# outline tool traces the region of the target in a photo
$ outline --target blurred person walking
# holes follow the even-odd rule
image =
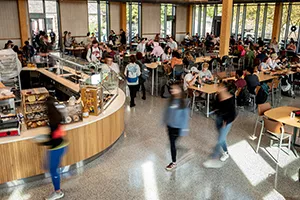
[[[54,105],[55,101],[56,100],[52,97],[48,97],[46,104],[47,106],[49,122],[50,133],[49,137],[49,141],[42,143],[41,144],[41,145],[50,146],[48,150],[48,165],[52,180],[52,183],[54,187],[54,192],[49,195],[49,196],[44,199],[49,200],[53,200],[60,199],[64,197],[64,192],[61,190],[60,185],[60,179],[59,168],[61,161],[62,158],[66,151],[68,145],[67,141],[62,138],[65,134],[61,124],[62,119],[62,115]]]
[[[166,168],[166,170],[170,171],[175,168],[177,167],[176,161],[177,151],[176,146],[176,142],[179,137],[187,135],[189,128],[189,109],[187,103],[187,102],[184,97],[185,96],[183,90],[179,85],[175,84],[171,86],[171,97],[167,107],[164,114],[163,123],[167,126],[170,143],[172,161]]]
[[[235,97],[228,91],[230,91],[229,84],[222,82],[218,87],[217,95],[216,110],[217,117],[216,120],[216,127],[218,131],[219,135],[218,137],[218,141],[214,149],[211,159],[203,163],[204,167],[209,168],[219,168],[223,166],[223,162],[225,162],[229,157],[229,155],[226,140],[227,140],[227,136],[231,128],[232,124],[236,117],[235,101]],[[223,154],[221,154],[221,148],[224,150]]]

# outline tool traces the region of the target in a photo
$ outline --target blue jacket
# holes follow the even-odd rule
[[[163,121],[164,124],[173,128],[179,128],[180,130],[179,136],[184,136],[188,134],[189,128],[189,118],[190,120],[189,114],[190,110],[187,106],[183,109],[181,109],[179,108],[180,104],[180,100],[175,99],[170,103],[169,103],[168,107],[165,109]]]

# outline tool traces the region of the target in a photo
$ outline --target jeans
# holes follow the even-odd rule
[[[144,84],[146,80],[141,77],[139,79],[140,89],[141,87],[143,97],[146,97],[146,92],[145,85]]]
[[[138,92],[139,85],[128,85],[130,93],[130,97],[131,101],[130,99],[130,105],[135,105],[135,101],[134,100],[136,96],[137,90]]]
[[[176,148],[176,141],[179,136],[179,130],[181,129],[177,128],[173,128],[168,126],[167,128],[168,128],[169,139],[170,141],[171,150],[172,162],[174,162],[175,164],[176,160],[177,151]]]
[[[223,125],[223,119],[221,117],[217,117],[216,122],[216,126],[218,130],[219,135],[218,137],[218,141],[215,147],[213,155],[213,158],[217,158],[221,153],[221,147],[225,153],[226,152],[228,151],[226,142],[227,136],[231,128],[232,124],[233,123],[229,123],[224,126]]]
[[[68,147],[64,147],[57,149],[53,150],[49,150],[48,154],[49,164],[49,170],[51,175],[52,181],[55,191],[60,190],[60,176],[58,172],[59,167],[61,160],[61,159],[66,151],[66,148]]]

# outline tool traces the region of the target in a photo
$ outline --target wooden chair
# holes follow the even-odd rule
[[[253,113],[256,109],[256,97],[261,87],[262,86],[257,86],[255,90],[255,94],[250,94],[250,97],[253,101]]]
[[[277,163],[279,161],[280,149],[281,151],[283,146],[288,146],[289,151],[290,151],[291,139],[292,134],[290,133],[286,133],[284,130],[284,125],[280,122],[279,122],[263,117],[262,127],[260,133],[256,151],[257,154],[258,152],[263,134],[264,135],[268,136],[271,140],[271,141],[275,141],[279,142],[279,148],[278,150],[277,159],[275,158],[267,151],[271,156]],[[285,140],[288,139],[288,143],[283,144],[283,140]],[[272,144],[274,143],[270,142],[270,146],[274,145]]]
[[[266,102],[268,103],[260,104],[258,106],[258,114],[255,125],[254,130],[252,137],[254,140],[256,137],[256,132],[258,123],[262,123],[262,118],[264,115],[264,113],[272,108],[270,104],[271,103]]]

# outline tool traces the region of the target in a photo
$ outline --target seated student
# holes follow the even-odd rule
[[[86,58],[88,61],[89,62],[96,62],[100,60],[102,55],[102,52],[98,46],[99,45],[97,41],[95,40],[93,40],[92,43],[92,47],[88,49],[87,53]]]
[[[102,60],[103,59],[104,59],[108,56],[112,57],[113,59],[114,57],[116,53],[117,52],[115,52],[112,50],[113,46],[109,44],[106,46],[106,48],[105,52],[103,52]]]
[[[185,55],[184,59],[183,60],[184,65],[187,66],[194,64],[195,60],[195,59],[190,52],[187,52]]]
[[[161,57],[164,52],[164,51],[161,46],[160,46],[158,42],[153,42],[153,49],[151,53],[151,55],[155,56],[156,57]]]
[[[264,58],[264,59],[260,64],[258,67],[258,70],[263,72],[271,69],[269,66],[267,62],[267,61],[271,58],[268,57]]]
[[[170,47],[172,51],[176,51],[178,49],[178,45],[176,41],[173,41],[175,40],[171,37],[169,37],[167,45],[168,46]]]
[[[242,78],[243,76],[243,71],[241,70],[236,70],[236,74],[235,76],[237,80],[235,82],[236,87],[239,88],[243,88],[247,85],[246,81]]]
[[[254,68],[251,67],[247,68],[247,70],[248,74],[244,78],[247,84],[248,91],[252,94],[256,95],[255,94],[255,91],[256,87],[260,85],[259,79],[257,75],[254,74]]]
[[[206,81],[212,81],[214,79],[212,74],[210,70],[208,69],[209,65],[208,63],[203,63],[202,66],[202,70],[200,72],[200,79],[205,82]]]
[[[272,57],[267,60],[267,63],[272,70],[276,70],[274,69],[279,68],[281,67],[277,64],[277,55],[274,55],[273,53]]]
[[[162,55],[162,62],[166,63],[170,61],[171,61],[172,57],[171,48],[167,46],[165,49],[163,54]]]
[[[144,38],[143,37],[137,47],[136,51],[139,52],[143,53],[144,54],[146,50],[146,43],[145,45],[146,39]]]
[[[109,69],[113,71],[118,74],[120,73],[120,69],[118,64],[113,62],[113,58],[112,57],[108,55],[108,57],[107,55],[105,59],[105,63],[106,64],[102,65],[102,69],[106,70]]]
[[[196,67],[192,67],[189,73],[185,75],[184,80],[183,88],[186,93],[188,91],[188,87],[193,86],[196,82],[196,81],[200,82],[200,80],[196,80],[199,78],[199,71]]]
[[[175,65],[179,65],[183,64],[183,62],[181,58],[179,53],[177,51],[173,51],[172,55],[171,64],[171,68],[173,69]]]

